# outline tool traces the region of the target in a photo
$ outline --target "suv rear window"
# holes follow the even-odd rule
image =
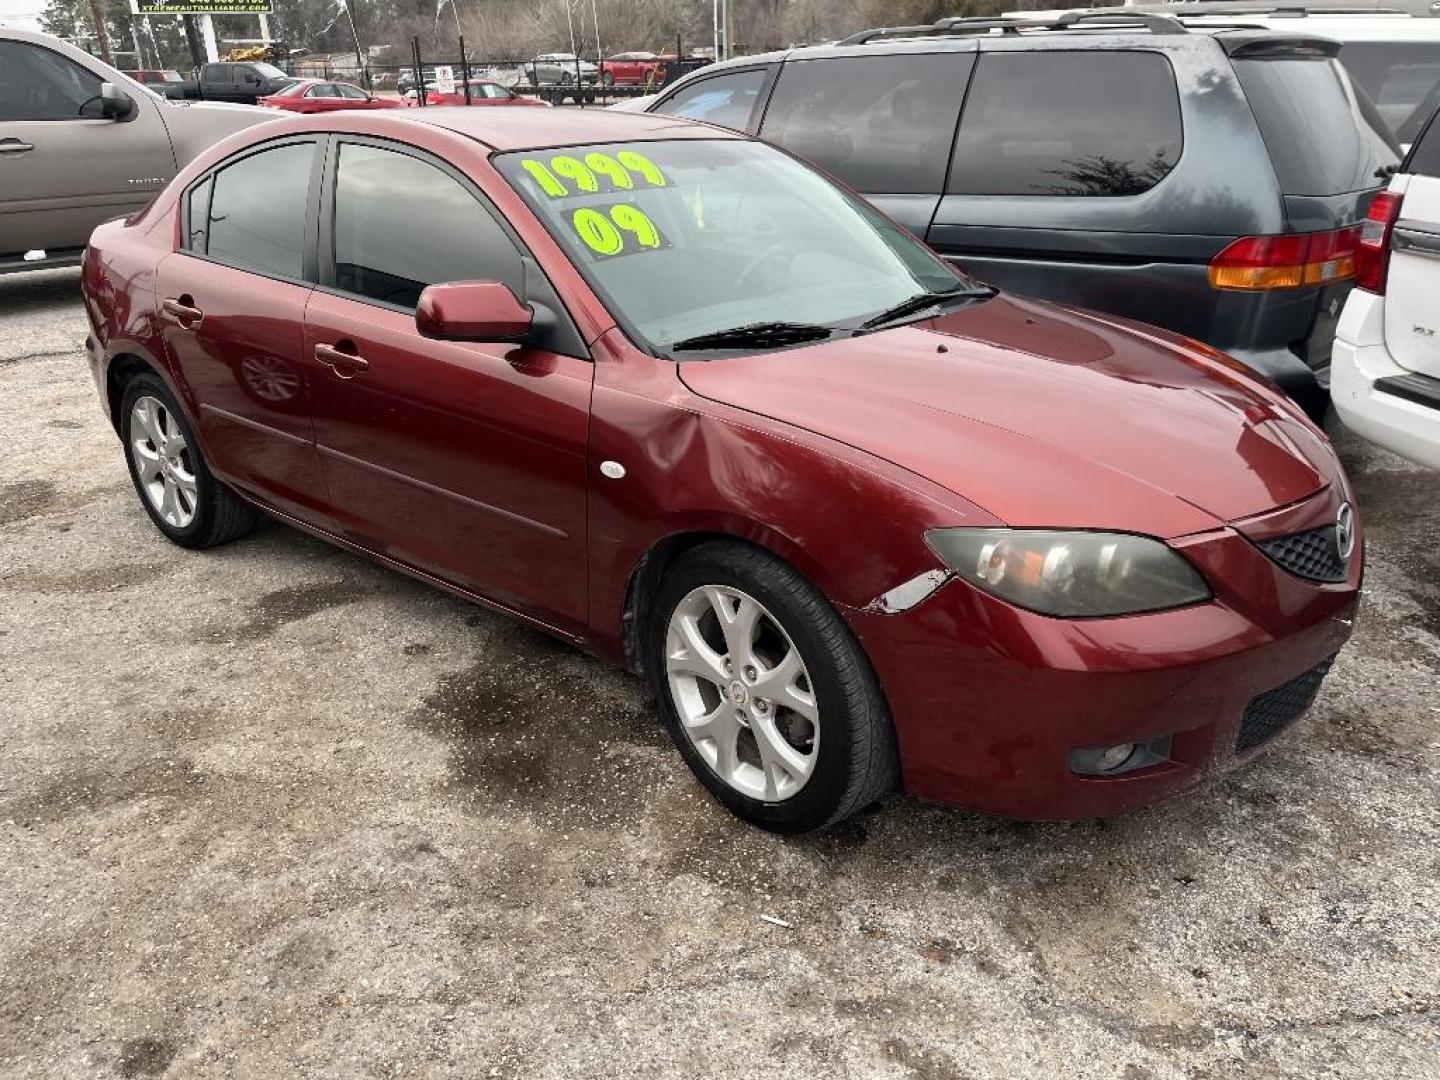
[[[1165,56],[1151,52],[1045,52],[987,53],[980,58],[959,130],[948,188],[949,193],[983,195],[1128,196],[1149,190],[1174,168],[1183,146],[1179,99],[1173,70]]]
[[[1325,56],[1236,59],[1232,64],[1245,92],[1272,161],[1284,195],[1320,196],[1353,192],[1379,186],[1376,170],[1399,160],[1399,150],[1366,93],[1351,78],[1339,61]]]
[[[1440,178],[1440,120],[1432,120],[1413,146],[1401,172],[1431,177]]]
[[[924,55],[868,56],[786,62],[765,113],[761,136],[825,168],[860,191],[875,194],[937,194],[943,186],[945,166],[974,58],[971,54],[947,53]]]
[[[1413,142],[1426,121],[1440,103],[1440,41],[1418,42],[1353,42],[1343,45],[1340,58],[1357,82],[1364,87],[1381,115],[1401,143]]]

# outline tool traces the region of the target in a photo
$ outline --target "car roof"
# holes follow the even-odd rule
[[[746,136],[726,129],[664,115],[589,109],[472,109],[461,106],[430,106],[422,109],[404,110],[405,116],[395,116],[399,110],[375,114],[377,123],[424,123],[467,136],[493,149],[503,151],[595,143],[673,139],[742,139]]]

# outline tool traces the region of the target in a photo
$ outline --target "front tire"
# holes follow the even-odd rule
[[[142,374],[128,382],[121,403],[120,426],[129,471],[142,505],[153,522],[166,537],[181,547],[200,549],[220,545],[250,532],[258,520],[256,512],[236,497],[212,475],[180,406],[166,384],[155,374]]]
[[[716,541],[687,552],[666,574],[651,609],[646,667],[674,742],[693,772],[718,800],[747,822],[780,833],[802,833],[846,818],[895,787],[898,770],[895,741],[886,704],[867,657],[841,618],[819,590],[787,564],[762,550],[736,543]]]

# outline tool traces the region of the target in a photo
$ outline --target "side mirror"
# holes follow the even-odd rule
[[[113,83],[105,82],[100,85],[100,114],[103,119],[122,121],[130,119],[136,111],[136,103]]]
[[[532,309],[521,302],[505,284],[495,281],[470,281],[431,285],[422,292],[416,310],[415,321],[420,334],[425,337],[440,340],[521,343],[530,335],[534,318]]]

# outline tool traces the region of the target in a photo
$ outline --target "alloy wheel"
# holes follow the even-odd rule
[[[132,408],[130,422],[131,451],[140,487],[154,510],[167,525],[183,530],[194,521],[198,502],[198,484],[193,457],[180,422],[158,398],[147,395],[136,399]]]
[[[676,606],[668,624],[665,658],[668,686],[685,734],[700,755],[726,784],[748,797],[765,802],[780,802],[800,792],[815,770],[820,734],[819,714],[812,681],[797,647],[776,617],[754,598],[730,586],[706,585],[690,591]]]

